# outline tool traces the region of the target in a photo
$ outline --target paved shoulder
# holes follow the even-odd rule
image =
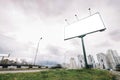
[[[40,69],[38,70],[22,70],[10,71],[0,71],[0,74],[11,73],[24,73],[31,72],[35,72],[46,71],[48,69]]]

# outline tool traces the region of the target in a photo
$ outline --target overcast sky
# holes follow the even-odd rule
[[[88,35],[84,38],[86,49],[87,55],[91,54],[95,57],[97,53],[104,52],[105,54],[108,49],[118,50],[116,51],[120,54],[120,49],[119,51],[120,45],[120,5],[119,7],[120,0],[0,0],[0,54],[4,54],[11,53],[11,58],[18,58],[25,59],[32,62],[34,58],[37,45],[38,42],[40,37],[44,38],[40,41],[40,42],[38,54],[37,58],[37,62],[44,60],[60,61],[64,61],[64,56],[67,56],[67,60],[69,61],[69,57],[75,57],[79,54],[83,54],[82,52],[81,41],[79,38],[73,39],[66,41],[64,41],[64,27],[68,25],[67,24],[64,19],[67,19],[70,24],[71,24],[76,21],[75,15],[76,13],[79,19],[80,19],[90,15],[89,14],[88,8],[91,8],[91,13],[100,12],[101,15],[107,29],[106,31],[102,32],[100,32]]]

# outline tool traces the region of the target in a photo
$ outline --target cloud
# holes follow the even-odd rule
[[[109,34],[111,40],[118,41],[120,41],[120,27],[119,29],[111,31]]]
[[[94,46],[97,47],[103,47],[101,48],[105,47],[109,47],[113,45],[108,41],[104,41],[100,43]]]
[[[120,9],[119,5],[120,1],[119,0],[113,1],[115,0],[107,0],[107,4],[111,6],[113,6],[118,9]]]
[[[29,0],[31,1],[25,0],[20,1],[22,0],[14,0],[16,1],[13,0],[12,2],[14,5],[22,10],[25,10],[23,11],[27,14],[36,14],[37,12],[37,14],[49,17],[53,16],[52,17],[61,15],[61,14],[65,12],[67,8],[71,5],[73,0],[49,0],[51,1],[47,0]]]
[[[46,48],[46,49],[48,52],[48,54],[51,54],[57,56],[61,55],[63,52],[63,50],[61,49],[62,48],[56,45],[55,46],[53,45],[48,45]]]
[[[7,54],[10,53],[11,54],[11,57],[16,57],[17,56],[18,58],[23,57],[23,54],[24,54],[24,57],[28,57],[29,54],[29,58],[30,57],[32,52],[29,51],[32,51],[32,47],[31,47],[31,44],[24,44],[16,41],[15,39],[1,34],[0,34],[0,43],[1,45],[0,45],[0,52],[1,54]],[[30,49],[31,48],[31,50]],[[30,52],[30,53],[29,52]]]
[[[79,38],[77,39],[75,39],[71,40],[71,44],[74,46],[79,47],[77,46],[81,46],[80,42],[81,44],[81,39]]]

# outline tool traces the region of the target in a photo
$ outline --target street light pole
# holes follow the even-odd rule
[[[38,51],[40,40],[43,38],[41,37],[38,42],[36,52],[34,60],[34,66],[36,61]]]

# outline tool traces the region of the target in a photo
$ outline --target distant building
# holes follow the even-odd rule
[[[82,55],[78,55],[78,68],[84,68],[85,67],[84,56]]]
[[[88,64],[93,68],[97,67],[96,66],[95,61],[92,55],[89,55],[88,58]]]
[[[100,69],[108,69],[109,68],[106,56],[104,53],[99,53],[98,52],[97,57],[99,63],[98,64]]]
[[[95,67],[96,69],[100,69],[100,64],[99,63],[95,63]]]
[[[77,66],[74,58],[70,58],[70,67],[68,68],[73,69],[77,69]]]
[[[62,66],[64,68],[69,68],[70,66],[71,65],[67,63],[63,63]]]
[[[119,64],[120,64],[120,56],[119,58],[118,54],[116,50],[108,50],[107,53],[107,60],[109,65],[111,69],[115,69],[116,65]]]
[[[87,56],[88,65],[91,65],[89,66],[93,68],[106,69],[111,69],[115,70],[116,69],[116,65],[120,64],[120,57],[117,52],[116,50],[111,50],[111,49],[107,51],[106,54],[102,53],[95,54],[97,55],[97,59],[98,61],[99,62],[95,63],[95,60],[92,55]],[[75,62],[75,58],[71,57],[73,58],[70,58],[70,64],[65,63],[62,65],[66,68],[73,69],[78,69],[86,67],[85,66],[84,56],[83,55],[79,55],[77,56],[78,60],[76,61]],[[76,63],[77,61],[77,65]]]

